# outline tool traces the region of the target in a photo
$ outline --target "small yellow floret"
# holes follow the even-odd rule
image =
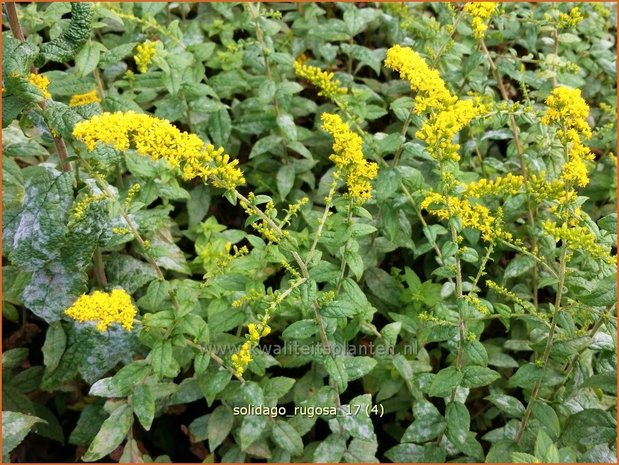
[[[323,113],[321,117],[323,123],[322,128],[334,137],[333,152],[330,158],[336,165],[339,171],[344,174],[346,183],[348,190],[348,195],[358,202],[362,203],[371,199],[372,189],[371,181],[377,176],[378,171],[378,167],[376,163],[366,161],[362,153],[363,142],[360,136],[352,131],[348,125],[336,114]]]
[[[415,108],[416,113],[420,114],[429,109],[444,109],[454,104],[458,100],[447,88],[438,71],[431,68],[419,54],[410,48],[396,45],[388,49],[385,62],[385,66],[398,72],[402,78],[409,81],[412,90],[417,93],[415,100],[416,107]]]
[[[76,320],[81,322],[90,321],[97,322],[96,329],[102,332],[115,323],[119,324],[128,331],[132,331],[133,321],[137,313],[137,309],[132,303],[131,298],[124,289],[115,289],[108,293],[96,291],[90,295],[85,294],[80,297],[72,306],[65,310],[65,314]]]
[[[96,89],[94,89],[84,94],[77,94],[72,96],[69,103],[69,107],[74,107],[94,103],[98,103],[102,100],[98,97]]]
[[[28,77],[29,82],[40,90],[42,94],[45,99],[51,99],[51,93],[47,89],[50,83],[49,79],[43,75],[34,73],[30,73]]]
[[[205,144],[198,136],[181,131],[166,120],[131,111],[127,112],[105,113],[75,124],[73,135],[83,142],[90,151],[94,150],[98,143],[113,145],[115,149],[123,151],[133,147],[140,154],[156,159],[164,158],[171,166],[181,168],[183,179],[190,180],[196,178],[209,179],[214,186],[229,189],[245,184],[243,173],[237,166],[239,160],[231,160],[229,155],[224,153],[224,149]]]
[[[326,72],[317,67],[304,64],[305,58],[302,56],[297,59],[294,64],[294,67],[296,75],[302,78],[306,79],[314,85],[321,89],[318,95],[326,97],[330,99],[334,99],[347,92],[346,88],[340,87],[340,82],[334,78],[334,73],[330,72]]]
[[[471,25],[472,23],[474,37],[478,39],[483,39],[485,32],[488,28],[488,22],[496,10],[497,6],[497,2],[470,2],[465,5],[464,10],[465,12],[469,13],[472,18]]]
[[[150,64],[156,53],[156,42],[148,41],[137,45],[136,49],[137,53],[134,57],[134,59],[140,73],[146,73]]]

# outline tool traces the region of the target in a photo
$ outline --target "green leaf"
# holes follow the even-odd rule
[[[40,46],[40,55],[37,61],[37,66],[41,66],[46,61],[54,61],[64,63],[68,61],[74,57],[80,47],[87,41],[90,36],[94,9],[94,5],[86,2],[71,2],[71,18],[68,27],[55,39]]]
[[[198,376],[198,378],[200,389],[206,399],[209,406],[214,402],[215,398],[229,383],[232,375],[226,370],[220,370],[216,369],[215,374],[210,370]]]
[[[295,176],[295,170],[293,165],[289,164],[285,164],[279,169],[276,177],[278,190],[280,194],[282,199],[285,199],[288,194],[292,188],[294,184]]]
[[[508,385],[511,387],[522,387],[529,388],[533,386],[535,382],[542,380],[544,376],[544,369],[533,364],[534,363],[529,363],[521,366],[517,371],[509,380]]]
[[[486,366],[488,363],[488,354],[484,346],[481,342],[474,340],[476,341],[465,341],[463,344],[464,355],[468,358],[473,365]]]
[[[615,275],[611,275],[597,282],[597,285],[590,291],[577,297],[578,301],[588,305],[600,307],[614,305],[617,301],[617,284]]]
[[[321,441],[314,451],[313,458],[313,463],[340,463],[346,449],[346,439],[338,434],[330,434],[327,438]]]
[[[364,356],[355,356],[351,357],[345,356],[343,360],[347,376],[349,382],[363,377],[372,371],[377,364],[376,360],[370,357]]]
[[[38,48],[33,44],[29,42],[22,42],[9,35],[4,35],[2,42],[2,54],[3,58],[2,67],[2,75],[4,81],[8,81],[11,75],[28,75],[38,52]]]
[[[521,452],[512,452],[511,455],[511,461],[515,463],[539,463],[539,460],[534,456],[530,454]]]
[[[8,462],[9,453],[19,445],[28,434],[35,424],[41,422],[45,422],[41,418],[17,412],[7,411],[2,411],[2,448],[3,462]]]
[[[173,378],[177,376],[180,370],[178,363],[174,358],[172,343],[169,339],[163,341],[159,341],[153,348],[147,360],[150,360],[154,374],[161,378]]]
[[[444,448],[433,443],[430,443],[425,445],[409,444],[401,444],[390,449],[385,454],[385,456],[394,463],[444,463],[446,459],[446,452]]]
[[[29,351],[27,348],[15,348],[3,352],[2,357],[2,367],[10,369],[18,367],[20,365],[27,359]]]
[[[447,405],[445,417],[447,424],[446,434],[449,440],[458,447],[466,442],[470,428],[470,416],[468,410],[465,405],[457,401],[452,401]]]
[[[136,416],[145,430],[149,431],[155,414],[155,400],[150,385],[146,384],[138,384],[133,391],[131,398],[131,405]]]
[[[60,322],[55,322],[50,325],[47,331],[45,341],[42,347],[42,351],[44,359],[44,364],[47,370],[52,371],[56,369],[65,350],[67,339],[63,328]]]
[[[613,374],[600,374],[594,375],[584,381],[582,387],[593,387],[601,389],[606,392],[617,395],[617,379],[616,372],[613,372]]]
[[[519,400],[514,397],[508,395],[502,394],[491,394],[493,395],[486,396],[485,399],[491,401],[498,409],[506,414],[510,417],[521,418],[525,411],[525,407],[523,405]]]
[[[413,413],[415,419],[406,430],[401,440],[402,443],[423,443],[437,438],[445,429],[446,425],[445,421],[435,406],[430,402],[424,399],[418,401],[413,404]]]
[[[553,408],[549,405],[540,400],[537,400],[533,403],[532,410],[533,417],[539,421],[545,429],[549,436],[555,440],[559,437],[561,430],[559,419]]]
[[[288,141],[293,141],[297,140],[297,129],[292,116],[286,113],[281,113],[277,118],[277,124]]]
[[[601,218],[598,222],[599,227],[613,234],[617,234],[617,215],[618,214],[614,213]]]
[[[315,321],[310,319],[296,321],[290,325],[283,331],[282,336],[285,339],[304,339],[312,336],[319,332],[319,327]]]
[[[131,392],[144,381],[146,377],[152,373],[152,366],[143,360],[136,360],[121,368],[112,378],[111,386],[112,388],[121,392],[123,396],[127,395]]]
[[[600,444],[615,443],[617,422],[609,413],[599,409],[586,409],[570,416],[565,425],[560,438],[561,443],[568,445],[590,446]]]
[[[43,111],[44,116],[50,128],[56,131],[60,136],[66,140],[72,140],[72,134],[74,126],[83,119],[76,109],[70,107],[62,103],[53,101],[49,101],[46,105]]]
[[[493,383],[496,380],[500,378],[500,373],[486,367],[474,366],[468,366],[463,369],[463,373],[462,386],[472,388],[483,386]]]
[[[514,278],[522,275],[528,272],[533,268],[534,264],[533,259],[527,256],[520,256],[511,260],[507,266],[504,274],[505,278]]]
[[[302,454],[304,446],[303,441],[300,435],[291,425],[284,421],[278,420],[273,427],[272,432],[272,439],[278,446],[287,451],[293,456],[298,456]]]
[[[221,445],[230,432],[234,422],[234,415],[229,407],[221,405],[214,410],[210,416],[210,419],[207,426],[207,436],[209,444],[209,449],[213,451]]]
[[[133,421],[133,412],[130,406],[124,400],[115,409],[107,419],[103,423],[100,429],[82,458],[83,461],[91,462],[99,460],[106,456],[119,446],[124,441]]]
[[[106,51],[106,47],[98,42],[94,41],[86,44],[80,49],[75,58],[75,63],[78,71],[81,76],[85,76],[94,71],[98,64],[100,59],[101,53],[102,52]]]
[[[559,451],[551,438],[545,433],[543,429],[538,430],[538,431],[534,449],[535,456],[545,463],[560,463]]]
[[[326,304],[321,308],[320,312],[323,317],[334,318],[345,318],[358,312],[359,309],[350,303],[344,300],[336,300]]]
[[[246,450],[249,446],[261,436],[268,423],[268,417],[263,415],[248,415],[243,418],[239,432],[240,442],[240,446],[242,450]]]
[[[227,110],[225,109],[220,109],[220,110],[210,113],[207,125],[207,129],[214,145],[217,146],[222,147],[226,145],[229,139],[231,131],[231,120]]]
[[[131,256],[123,254],[114,254],[105,259],[105,268],[108,279],[110,285],[121,287],[130,294],[135,293],[138,289],[157,278],[157,275],[152,266]]]
[[[450,394],[452,389],[460,385],[463,379],[463,373],[459,371],[454,367],[448,367],[441,370],[435,375],[429,388],[428,393],[430,396],[439,397],[444,397]]]
[[[327,355],[325,359],[325,367],[327,372],[334,381],[336,383],[339,393],[343,393],[346,389],[348,382],[348,376],[345,364],[344,363],[344,357],[340,356],[333,356]]]
[[[100,404],[87,404],[81,412],[76,426],[71,433],[69,437],[69,443],[75,445],[85,447],[90,444],[100,429],[102,424],[108,416]]]

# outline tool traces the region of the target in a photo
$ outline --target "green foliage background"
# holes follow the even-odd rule
[[[536,205],[537,224],[529,225],[524,193],[501,201],[507,228],[525,245],[519,249],[498,243],[491,250],[476,231],[441,221],[419,207],[427,191],[441,184],[436,162],[414,136],[423,121],[417,116],[404,128],[413,100],[409,85],[383,66],[386,50],[396,43],[411,46],[437,68],[454,95],[486,95],[497,111],[460,132],[461,162],[449,168],[461,183],[520,172],[520,155],[531,173],[557,171],[564,149],[551,131],[539,123],[554,83],[579,88],[591,109],[588,121],[594,135],[588,142],[596,157],[590,169],[591,182],[577,198],[597,242],[616,252],[616,5],[578,3],[584,19],[573,27],[558,28],[558,17],[576,4],[502,3],[486,34],[484,51],[459,3],[264,3],[105,3],[73,5],[61,2],[17,5],[26,42],[15,39],[3,9],[3,303],[3,458],[15,461],[131,461],[410,462],[479,461],[604,462],[616,460],[616,268],[575,250],[560,281],[526,253],[535,242],[546,267],[561,273],[561,244],[544,234],[539,222],[548,216],[548,205]],[[274,245],[259,234],[232,195],[198,182],[184,183],[165,163],[101,146],[89,154],[71,137],[74,124],[102,111],[131,111],[153,114],[224,149],[238,160],[249,183],[239,191],[255,193],[258,207],[273,201],[272,219],[306,196],[309,200],[287,224],[288,238]],[[372,201],[355,207],[339,195],[314,250],[314,240],[333,172],[331,138],[320,129],[320,114],[339,111],[355,131],[363,130],[365,157],[380,163]],[[230,352],[216,353],[216,348],[240,346],[248,326],[272,301],[292,287],[273,314],[272,333],[260,341],[265,350],[285,342],[314,346],[325,336],[332,347],[372,347],[373,353],[355,354],[339,351],[278,355],[258,350],[242,380],[231,376]],[[116,327],[103,333],[65,317],[64,310],[86,291],[121,287],[131,294],[141,314],[132,333]],[[332,71],[347,91],[345,112],[294,73],[294,60],[304,52],[310,64]],[[232,414],[239,406],[330,407],[340,405],[359,414],[276,417]],[[157,41],[157,53],[147,73],[138,73],[134,61],[135,47],[146,40]],[[475,293],[489,312],[484,314],[455,294],[456,262],[467,293]],[[33,66],[50,80],[51,101],[25,79]],[[90,204],[84,218],[76,220],[74,207],[89,194],[101,194],[104,184],[112,195]],[[70,96],[97,89],[102,102],[68,107]],[[120,210],[136,225],[140,237],[116,231],[127,226]],[[229,245],[248,246],[249,254],[230,260]],[[516,298],[489,289],[488,278],[514,293]],[[556,289],[563,284],[562,307],[554,313]],[[510,124],[512,117],[524,152],[520,154]],[[296,269],[294,252],[303,257],[307,270]],[[126,202],[130,187],[137,183],[140,191]],[[499,82],[504,85],[508,103],[503,105]],[[551,330],[555,341],[543,357]],[[64,140],[68,159],[59,160]],[[153,261],[166,277],[159,280]]]

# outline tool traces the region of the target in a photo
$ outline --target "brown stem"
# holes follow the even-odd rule
[[[15,38],[21,42],[25,41],[25,37],[19,21],[16,7],[14,2],[6,2],[5,5],[7,10],[7,14],[9,18],[9,26]],[[60,159],[63,171],[67,172],[71,172],[71,164],[67,161],[68,157],[68,153],[63,139],[59,136],[52,134],[52,135],[57,152]],[[42,111],[46,105],[46,100],[38,104]],[[34,66],[30,68],[32,73],[38,72]]]
[[[93,271],[95,276],[101,287],[106,287],[108,284],[107,278],[105,272],[102,256],[101,250],[98,246],[95,250],[93,257],[94,268]]]

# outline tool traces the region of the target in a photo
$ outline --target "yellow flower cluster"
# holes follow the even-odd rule
[[[136,49],[137,53],[134,57],[134,59],[140,73],[146,73],[150,64],[156,53],[156,42],[148,41],[137,45]]]
[[[45,99],[51,99],[51,93],[47,90],[50,83],[49,79],[43,75],[34,73],[30,73],[28,77],[29,82],[40,90],[42,94]]]
[[[473,36],[478,39],[483,39],[485,32],[488,28],[488,22],[496,10],[497,6],[497,2],[470,2],[465,5],[464,10],[466,12],[472,17]]]
[[[484,240],[491,242],[501,239],[510,241],[513,240],[512,234],[504,230],[500,217],[500,211],[498,216],[493,216],[489,209],[483,205],[477,203],[472,205],[468,200],[433,192],[425,197],[421,204],[421,208],[426,210],[443,220],[447,220],[453,217],[459,217],[463,227],[468,227],[480,231]],[[434,206],[436,208],[429,209],[430,206]]]
[[[451,159],[457,161],[460,159],[458,152],[460,145],[452,142],[453,139],[469,122],[487,111],[487,107],[479,102],[477,99],[469,99],[465,100],[458,100],[449,108],[434,114],[424,121],[423,125],[416,133],[417,138],[426,142],[428,151],[435,159],[440,160]]]
[[[560,240],[566,243],[569,250],[582,250],[586,252],[593,258],[600,259],[610,264],[616,263],[616,257],[612,256],[607,248],[597,243],[595,235],[587,226],[578,225],[578,218],[573,218],[563,222],[560,227],[556,222],[549,220],[544,221],[542,224],[544,231],[551,236],[558,242]]]
[[[94,202],[96,202],[105,198],[104,194],[94,195],[88,194],[83,197],[79,202],[77,202],[73,208],[72,217],[73,221],[78,221],[82,219],[85,215],[87,211],[89,206]]]
[[[132,304],[130,295],[123,289],[115,289],[108,293],[97,291],[90,295],[85,294],[80,297],[72,306],[65,310],[66,315],[80,322],[89,321],[97,322],[96,329],[102,332],[115,323],[119,324],[129,332],[133,326],[133,321],[137,313],[137,308]]]
[[[69,104],[70,107],[73,107],[85,105],[93,103],[98,103],[102,100],[98,97],[96,89],[92,89],[92,90],[86,93],[82,94],[76,94],[71,97]]]
[[[263,217],[260,222],[253,222],[252,227],[264,236],[268,241],[275,243],[279,242],[281,239],[288,236],[288,231],[279,231],[275,228]],[[256,215],[260,216],[258,207],[253,204],[255,197],[254,193],[250,192],[247,200],[249,200],[250,204],[244,201],[239,202],[241,206],[249,216]],[[275,205],[272,200],[269,200],[266,205],[263,213],[269,217],[269,218],[274,217],[276,212]]]
[[[347,124],[343,122],[339,115],[326,113],[323,113],[321,117],[323,123],[322,128],[334,137],[333,152],[329,159],[334,162],[338,170],[345,176],[345,180],[348,190],[348,195],[357,202],[362,203],[371,199],[372,191],[371,181],[377,176],[378,171],[378,167],[376,163],[366,161],[362,153],[363,142],[360,136],[353,132]]]
[[[261,320],[256,324],[251,322],[248,326],[248,332],[247,339],[243,344],[238,353],[231,356],[232,363],[236,376],[242,376],[246,368],[253,359],[251,352],[252,348],[258,345],[261,337],[264,337],[271,333],[271,329],[268,323],[269,317],[266,313]]]
[[[347,89],[340,86],[339,80],[334,79],[334,73],[322,71],[320,68],[313,66],[304,64],[305,56],[300,56],[294,63],[295,74],[300,77],[306,79],[314,85],[322,90],[317,94],[333,100],[346,93]]]
[[[492,290],[493,290],[498,294],[503,296],[510,300],[519,305],[523,308],[535,313],[537,315],[536,309],[532,303],[525,301],[520,298],[513,292],[493,281],[488,279],[486,282],[487,287]]]
[[[75,124],[73,135],[85,144],[88,150],[94,150],[98,143],[113,145],[115,149],[125,151],[133,146],[138,153],[156,159],[164,158],[172,167],[181,167],[183,178],[189,180],[198,177],[204,180],[210,179],[214,186],[229,189],[245,184],[243,173],[237,166],[239,160],[230,160],[230,156],[224,153],[224,148],[215,149],[213,145],[205,145],[199,137],[179,130],[166,120],[131,111],[127,112],[105,113]]]
[[[542,124],[549,125],[554,123],[558,125],[557,135],[561,141],[567,148],[568,157],[562,171],[561,178],[567,182],[584,188],[589,182],[587,166],[585,162],[594,158],[589,148],[584,145],[582,141],[590,138],[592,133],[586,119],[589,113],[589,107],[581,95],[581,90],[568,87],[556,87],[545,101],[548,107],[541,120]]]
[[[524,178],[519,175],[514,175],[509,172],[506,176],[499,177],[494,180],[490,180],[483,178],[475,182],[467,184],[464,195],[467,197],[479,198],[488,195],[505,195],[503,194],[515,195],[520,192],[524,185]]]
[[[571,29],[577,26],[584,18],[578,6],[571,9],[569,13],[560,13],[558,17],[558,29]]]
[[[385,62],[385,66],[398,72],[402,78],[409,81],[412,90],[416,92],[415,103],[415,109],[417,114],[421,114],[428,109],[436,109],[441,110],[447,108],[456,103],[457,97],[453,96],[447,88],[438,71],[431,68],[419,54],[410,48],[395,45],[388,50]]]

